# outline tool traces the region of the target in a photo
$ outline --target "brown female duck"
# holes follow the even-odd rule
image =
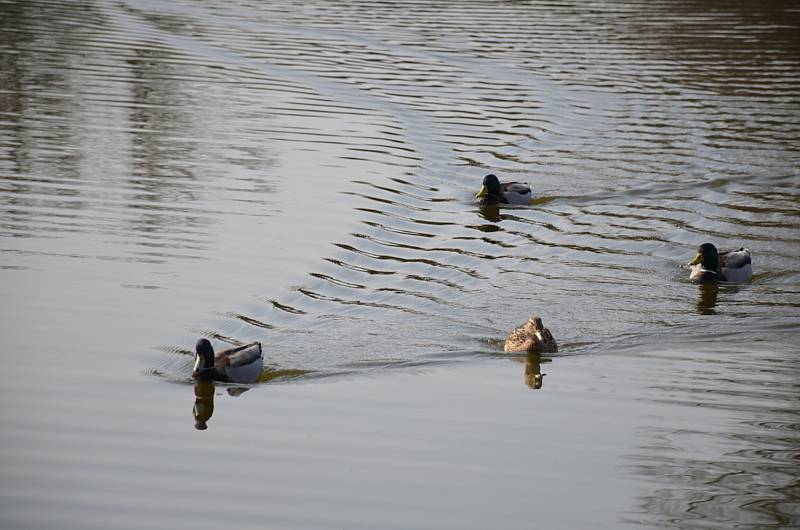
[[[505,352],[549,353],[553,353],[557,352],[557,343],[549,330],[543,326],[542,319],[537,315],[533,315],[526,323],[510,332],[505,342],[504,347]]]

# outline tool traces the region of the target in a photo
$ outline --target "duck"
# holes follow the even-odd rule
[[[690,280],[697,283],[720,282],[746,283],[752,279],[752,258],[750,250],[743,247],[738,250],[720,253],[712,243],[704,243],[698,247],[696,255],[689,263],[691,267]]]
[[[481,188],[476,195],[481,205],[515,204],[513,205],[528,205],[532,196],[532,192],[530,187],[527,183],[513,182],[509,182],[501,184],[497,176],[493,174],[489,174],[484,177]]]
[[[508,353],[515,352],[538,353],[556,353],[558,350],[557,344],[549,329],[545,328],[539,315],[533,315],[524,324],[510,332],[504,344],[504,351]]]
[[[231,348],[215,353],[209,339],[202,338],[197,341],[195,349],[195,362],[192,374],[193,378],[201,380],[211,380],[223,382],[246,383],[252,383],[257,382],[262,371],[262,350],[260,341]]]

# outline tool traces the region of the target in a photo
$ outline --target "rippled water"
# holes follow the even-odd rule
[[[7,379],[2,392],[3,460],[0,525],[31,528],[55,520],[86,529],[117,511],[126,527],[173,520],[191,499],[163,500],[163,487],[198,493],[209,475],[233,482],[230,509],[208,513],[249,524],[261,519],[251,487],[267,488],[285,527],[374,527],[394,518],[398,527],[526,527],[537,518],[547,527],[793,527],[798,525],[800,273],[800,12],[794,2],[489,2],[202,3],[139,1],[69,3],[36,1],[0,2],[0,281],[5,301],[1,328]],[[261,385],[234,399],[218,389],[188,391],[192,344],[202,334],[219,346],[260,340],[267,351],[264,379],[284,385]],[[703,241],[753,250],[755,275],[748,286],[695,286],[683,266]],[[503,334],[537,311],[559,340],[560,353],[544,360],[501,356]],[[526,208],[480,209],[472,199],[484,174],[530,182],[536,199]],[[216,395],[215,410],[202,440],[192,428],[188,407]],[[106,509],[88,509],[94,489],[109,491],[108,474],[131,474],[131,483],[112,482]],[[206,463],[210,441],[240,450],[233,463]],[[253,462],[271,467],[281,481],[265,487]],[[61,499],[57,486],[80,471],[78,490]],[[535,397],[524,384],[543,371],[548,373]],[[233,442],[241,437],[261,440],[259,451]],[[539,504],[518,497],[525,488],[536,488]],[[350,500],[361,494],[377,505],[372,511]],[[54,507],[46,517],[32,508],[42,501]],[[156,505],[151,514],[136,511],[137,501]],[[477,473],[487,489],[464,486]],[[303,507],[325,499],[318,511]],[[194,525],[220,523],[211,516]]]

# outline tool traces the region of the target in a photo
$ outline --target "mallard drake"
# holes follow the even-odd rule
[[[220,382],[254,383],[258,380],[262,370],[262,351],[261,344],[257,342],[228,349],[215,353],[209,340],[202,338],[196,342],[196,358],[192,375],[195,379],[222,381]]]
[[[510,204],[523,205],[528,205],[530,201],[532,194],[530,186],[526,183],[512,182],[501,184],[498,178],[493,174],[489,174],[484,177],[481,188],[475,197],[480,199],[480,203],[484,205]]]
[[[688,263],[691,267],[690,280],[696,282],[723,282],[746,283],[752,278],[752,260],[750,251],[744,247],[734,251],[719,253],[716,247],[710,243],[704,243],[699,247],[694,259]]]
[[[505,352],[549,353],[553,353],[557,352],[557,344],[554,338],[548,329],[543,326],[541,319],[537,314],[528,319],[526,323],[510,332],[505,342],[504,347]]]

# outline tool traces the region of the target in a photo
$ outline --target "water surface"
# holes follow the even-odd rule
[[[785,528],[798,526],[798,362],[800,286],[800,10],[791,2],[527,3],[285,3],[124,1],[79,3],[12,1],[0,8],[0,279],[5,301],[0,327],[5,363],[0,524],[11,527],[98,527],[178,524],[254,526],[272,517],[278,527],[530,527],[533,520],[547,527]],[[264,383],[242,393],[236,388],[195,389],[189,379],[192,344],[201,335],[221,346],[260,340],[267,351]],[[688,283],[684,264],[701,242],[753,250],[756,275],[748,286],[701,287]],[[535,311],[559,339],[560,354],[542,359],[502,356],[501,338]],[[488,172],[532,184],[536,199],[530,208],[480,209],[471,198]],[[194,430],[193,404],[208,415],[211,395],[215,406],[203,432]],[[196,505],[207,489],[222,493],[226,507]]]

